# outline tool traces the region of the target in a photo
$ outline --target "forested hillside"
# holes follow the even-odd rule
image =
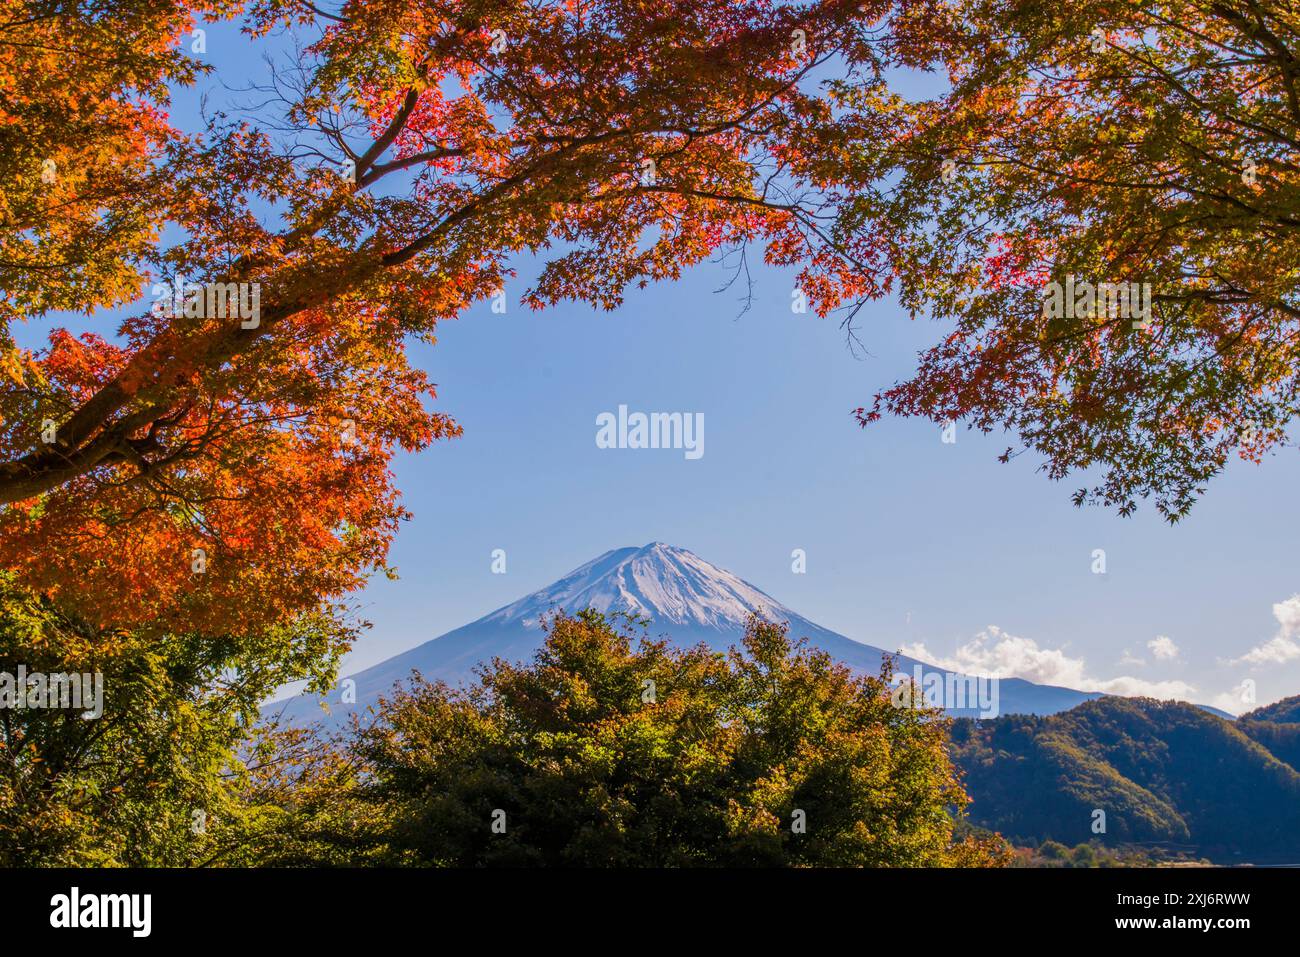
[[[1190,704],[1107,696],[1051,717],[1009,716],[985,722],[956,721],[952,737],[953,759],[964,770],[972,823],[996,830],[1018,842],[1035,843],[1050,839],[1073,845],[1090,839],[1118,845],[1140,843],[1190,849],[1222,862],[1300,860],[1300,773],[1263,746],[1259,719],[1248,724],[1253,734]]]
[[[1272,752],[1275,756],[1291,765],[1295,770],[1300,771],[1300,696],[1292,696],[1241,716],[1236,723],[1242,732]]]

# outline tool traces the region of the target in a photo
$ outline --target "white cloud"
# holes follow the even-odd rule
[[[1157,660],[1172,660],[1177,658],[1179,654],[1179,649],[1175,642],[1167,636],[1159,635],[1147,643],[1148,648]]]
[[[1119,667],[1144,667],[1148,664],[1145,660],[1132,654],[1127,648],[1126,648],[1118,662]]]
[[[1300,629],[1300,593],[1282,602],[1273,604],[1273,612],[1281,627],[1289,634],[1296,634]]]
[[[1244,679],[1228,692],[1216,695],[1211,702],[1213,706],[1238,716],[1257,707],[1255,682],[1251,679]]]
[[[947,658],[928,651],[923,643],[902,646],[903,653],[949,670],[1000,678],[1018,677],[1038,683],[1064,686],[1083,691],[1093,691],[1121,695],[1139,695],[1167,699],[1191,700],[1196,691],[1194,686],[1179,680],[1150,681],[1130,676],[1099,678],[1088,674],[1084,658],[1070,658],[1063,650],[1040,647],[1035,641],[1010,635],[998,627],[991,625]]]
[[[1232,659],[1231,664],[1248,664],[1253,665],[1282,664],[1300,657],[1300,611],[1300,593],[1286,600],[1273,605],[1273,613],[1279,624],[1279,629],[1272,639],[1251,649],[1239,658]]]
[[[1143,696],[1166,700],[1177,700],[1193,702],[1197,694],[1196,686],[1180,680],[1151,681],[1129,676],[1120,676],[1109,679],[1088,679],[1078,690],[1095,691],[1124,696]]]
[[[1233,664],[1247,663],[1254,665],[1259,665],[1272,663],[1281,664],[1294,659],[1300,656],[1300,644],[1288,637],[1279,635],[1261,645],[1257,646],[1239,658],[1233,660]]]

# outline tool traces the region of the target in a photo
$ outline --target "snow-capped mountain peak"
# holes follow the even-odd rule
[[[644,546],[614,549],[585,564],[544,589],[531,594],[489,616],[486,620],[498,624],[517,623],[536,628],[539,618],[558,609],[574,611],[589,607],[605,613],[626,612],[648,617],[658,624],[722,630],[742,628],[751,613],[757,611],[769,619],[782,620],[800,617],[746,581],[683,548],[655,541]]]
[[[479,668],[495,658],[513,662],[531,660],[544,641],[540,620],[558,609],[574,613],[590,607],[605,613],[627,612],[650,619],[649,633],[686,647],[702,644],[722,653],[742,642],[750,613],[789,626],[790,638],[803,641],[861,673],[878,674],[886,650],[833,632],[800,615],[736,575],[705,560],[686,549],[656,541],[644,546],[613,549],[576,569],[554,583],[488,615],[353,675],[354,700],[339,704],[338,716],[372,705],[397,682],[409,679],[414,672],[453,684],[476,681]],[[1098,695],[1036,684],[1010,677],[1000,682],[1002,713],[1051,714]],[[308,695],[267,706],[269,712],[296,720],[320,716],[320,699]],[[923,664],[907,656],[894,655],[897,671],[909,675]]]

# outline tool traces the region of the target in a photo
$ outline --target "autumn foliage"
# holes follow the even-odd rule
[[[1084,478],[1073,497],[1130,512],[1148,497],[1169,520],[1180,519],[1233,455],[1256,461],[1283,445],[1300,401],[1300,27],[1293,3],[1110,2],[762,0],[344,0],[0,2],[0,659],[105,669],[128,693],[102,734],[35,714],[0,727],[10,775],[0,805],[10,855],[83,842],[90,860],[193,862],[194,847],[168,831],[196,800],[242,810],[212,860],[231,860],[288,822],[311,834],[267,853],[285,862],[566,863],[983,863],[996,849],[956,838],[945,807],[964,798],[940,748],[941,724],[883,708],[877,679],[858,681],[758,625],[731,658],[631,644],[596,618],[560,619],[543,656],[529,666],[498,665],[474,694],[423,685],[398,696],[347,753],[311,750],[306,772],[221,776],[264,696],[282,680],[325,682],[353,634],[345,602],[386,560],[404,511],[390,461],[461,431],[406,348],[485,298],[506,294],[535,310],[574,300],[612,311],[633,291],[738,249],[790,270],[818,317],[836,317],[858,336],[862,304],[888,293],[940,328],[913,376],[881,389],[855,413],[864,426],[892,413],[1010,434],[1004,459],[1031,450],[1050,479]],[[208,69],[186,46],[197,29],[232,19],[253,39],[289,31],[294,57],[252,80],[257,106],[182,130],[170,114],[170,96]],[[1151,288],[1144,321],[1108,309],[1045,313],[1046,292],[1077,281]],[[113,309],[125,318],[95,334],[55,329],[35,348],[18,345],[17,323]],[[489,801],[513,808],[522,828],[490,846],[479,832],[412,827],[424,818],[479,823]],[[824,829],[798,842],[783,828],[796,808]],[[645,709],[634,688],[654,674],[666,697]],[[522,256],[542,264],[530,285],[514,281]],[[909,80],[931,72],[940,90],[917,96]]]
[[[1286,10],[1254,4],[1077,4],[1051,12],[1017,2],[873,4],[747,0],[468,3],[353,0],[332,11],[298,0],[214,3],[14,4],[0,12],[0,320],[0,559],[27,587],[65,602],[96,624],[160,629],[271,625],[347,594],[383,565],[403,510],[388,467],[392,454],[457,434],[423,372],[408,365],[405,344],[511,284],[513,258],[532,252],[545,263],[534,283],[510,293],[536,309],[570,298],[613,309],[630,288],[669,278],[721,251],[758,246],[769,263],[790,266],[817,313],[852,323],[862,303],[885,292],[950,325],[912,378],[882,391],[857,413],[865,424],[887,412],[1012,431],[1052,478],[1099,476],[1075,495],[1131,511],[1144,496],[1177,519],[1234,452],[1255,459],[1282,443],[1300,391],[1296,373],[1296,23]],[[169,91],[204,70],[183,45],[200,22],[236,16],[253,37],[288,28],[304,41],[298,59],[255,81],[263,106],[236,119],[215,113],[203,130],[176,130],[167,113]],[[1151,322],[1093,313],[1045,324],[1043,288],[1075,278],[1152,286]],[[7,330],[14,320],[135,303],[129,318],[100,336],[54,331],[44,349],[20,350]],[[158,305],[169,287],[257,289],[257,316]],[[892,79],[916,69],[942,69],[948,87],[931,98],[902,97]]]
[[[548,258],[538,281],[519,296],[535,309],[569,298],[613,309],[628,288],[675,276],[719,250],[760,242],[770,262],[798,265],[811,301],[823,313],[874,292],[874,239],[834,233],[835,188],[825,160],[851,138],[813,73],[877,77],[882,56],[861,31],[859,5],[840,2],[524,3],[480,4],[355,0],[328,14],[306,3],[269,0],[247,8],[244,28],[255,36],[288,25],[314,38],[296,62],[267,80],[267,112],[183,133],[167,125],[167,84],[187,82],[196,69],[178,49],[194,16],[235,12],[150,4],[60,5],[32,21],[12,10],[1,29],[11,42],[0,76],[19,104],[39,102],[54,82],[67,84],[71,127],[89,107],[119,120],[54,139],[27,138],[1,200],[25,218],[8,220],[0,240],[17,255],[50,260],[40,293],[19,282],[4,290],[10,318],[121,303],[143,279],[158,293],[178,281],[256,286],[260,299],[255,321],[201,308],[142,307],[111,336],[53,334],[46,348],[28,353],[7,344],[0,410],[0,558],[28,587],[71,604],[91,622],[154,629],[264,627],[347,593],[383,564],[388,543],[404,514],[387,465],[393,452],[457,434],[458,426],[433,407],[433,385],[406,361],[405,344],[508,283],[512,255],[530,251]],[[57,32],[64,46],[56,80],[48,79],[40,40]],[[46,151],[56,163],[52,190],[39,180]],[[116,43],[131,52],[125,67],[111,57]]]
[[[863,425],[892,412],[1013,433],[1005,458],[1032,449],[1050,477],[1088,476],[1074,497],[1132,511],[1144,497],[1177,520],[1234,453],[1253,460],[1282,445],[1300,399],[1296,224],[1300,106],[1295,12],[1286,4],[1084,3],[1050,10],[1016,0],[860,4],[837,0],[506,1],[349,0],[336,9],[295,0],[140,3],[4,4],[0,9],[0,564],[20,587],[71,610],[89,626],[154,633],[269,629],[343,598],[384,566],[403,508],[389,468],[392,456],[459,433],[424,373],[408,364],[407,343],[504,288],[534,309],[570,299],[614,309],[631,289],[674,277],[718,252],[757,247],[769,263],[791,268],[818,315],[853,318],[866,300],[895,290],[907,308],[945,324],[914,377],[882,390],[857,413]],[[185,43],[212,18],[236,18],[255,39],[287,28],[304,43],[297,58],[258,79],[260,108],[181,131],[168,114],[170,92],[204,72]],[[1072,280],[1151,285],[1153,316],[1143,324],[1093,311],[1045,322],[1044,287]],[[39,349],[16,345],[13,322],[126,306],[118,328],[76,336],[56,328]],[[174,283],[257,291],[255,317],[164,303]],[[895,78],[940,69],[947,86],[929,98],[905,98]],[[512,264],[523,254],[543,261],[533,285],[512,287]]]
[[[1169,520],[1180,519],[1232,456],[1255,460],[1287,444],[1286,427],[1300,405],[1300,272],[1300,73],[1300,23],[1294,3],[1090,2],[1050,5],[1003,0],[916,4],[914,13],[934,26],[913,55],[945,72],[950,87],[938,97],[909,105],[905,132],[883,149],[867,146],[853,160],[863,182],[892,172],[889,192],[855,198],[857,220],[890,235],[903,304],[942,322],[943,338],[923,354],[915,376],[881,392],[858,413],[864,424],[887,412],[963,422],[976,429],[1012,433],[1006,458],[1031,449],[1053,480],[1083,475],[1074,500],[1100,502],[1128,514],[1148,497]],[[1061,320],[1044,317],[1046,287],[1070,281],[1149,285],[1152,315],[1140,322],[1114,308],[1084,309]]]

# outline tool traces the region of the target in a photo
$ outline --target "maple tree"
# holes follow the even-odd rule
[[[1047,7],[1015,0],[917,4],[910,13],[932,24],[929,34],[914,33],[913,57],[947,72],[945,93],[907,105],[908,128],[883,149],[860,150],[850,162],[864,183],[893,170],[890,191],[857,196],[846,216],[889,235],[903,302],[916,314],[931,314],[951,330],[922,356],[917,375],[882,392],[856,414],[865,425],[887,412],[1011,431],[1020,439],[1003,458],[1033,448],[1054,480],[1082,471],[1090,483],[1074,496],[1130,512],[1146,497],[1171,521],[1181,517],[1234,453],[1255,460],[1286,443],[1285,428],[1300,400],[1300,10],[1292,3],[1248,0],[1118,3],[1095,0]],[[1142,322],[1110,303],[1057,318],[1044,315],[1047,290],[1075,282],[1149,290],[1151,314]]]
[[[435,392],[423,373],[408,366],[404,343],[504,286],[514,254],[541,252],[546,266],[522,299],[535,309],[570,298],[612,309],[629,286],[672,277],[716,251],[758,241],[772,263],[799,265],[801,286],[821,314],[875,292],[879,253],[869,235],[837,235],[829,159],[864,128],[844,125],[819,74],[876,86],[889,53],[865,27],[889,6],[826,1],[792,5],[750,0],[471,3],[352,0],[331,13],[299,0],[259,0],[246,10],[245,30],[256,37],[285,27],[309,38],[297,62],[267,77],[265,109],[236,119],[218,115],[198,134],[166,127],[166,86],[193,76],[175,52],[193,14],[228,16],[230,7],[60,5],[54,21],[8,10],[0,81],[33,101],[63,83],[74,111],[114,112],[127,127],[67,134],[56,193],[44,195],[34,179],[48,145],[38,136],[12,160],[30,215],[6,223],[4,242],[36,256],[79,258],[102,240],[95,268],[36,278],[51,289],[5,288],[9,318],[124,301],[134,273],[152,280],[157,302],[122,322],[114,338],[54,331],[46,348],[28,353],[7,342],[0,408],[0,560],[24,586],[67,602],[91,623],[218,634],[232,625],[255,630],[348,592],[380,567],[403,511],[387,463],[396,448],[418,449],[459,429],[430,405]],[[120,19],[132,26],[128,67],[105,66],[103,53]],[[56,31],[64,61],[50,81],[30,80]],[[212,290],[235,289],[256,314],[213,306]],[[67,227],[28,228],[63,204],[79,212]],[[156,30],[152,42],[136,46],[139,30]],[[153,242],[162,227],[179,240]]]
[[[857,413],[865,424],[886,411],[1015,430],[1054,478],[1100,466],[1100,484],[1077,492],[1131,510],[1147,494],[1175,518],[1235,449],[1255,458],[1278,444],[1295,405],[1296,32],[1288,9],[1244,3],[1087,4],[1049,13],[1011,0],[905,4],[747,0],[476,3],[354,0],[328,11],[302,0],[215,3],[6,4],[0,12],[0,311],[0,560],[22,586],[62,601],[95,626],[222,633],[235,624],[255,632],[340,598],[384,566],[389,543],[405,513],[388,467],[392,454],[459,433],[423,372],[408,365],[405,344],[508,284],[515,256],[537,253],[545,264],[521,300],[536,309],[570,298],[613,309],[629,288],[673,277],[719,251],[760,244],[769,263],[798,267],[798,285],[821,316],[897,287],[906,306],[955,325],[914,376]],[[253,37],[287,28],[306,42],[297,61],[259,81],[266,102],[236,119],[217,113],[201,131],[174,130],[166,113],[169,90],[202,70],[183,46],[201,18],[240,16]],[[1097,315],[1042,322],[1043,285],[1071,278],[1152,285],[1153,315],[1145,328]],[[131,303],[144,282],[155,286],[112,337],[54,331],[43,349],[19,349],[8,328],[16,320]],[[913,104],[888,88],[891,67],[945,68],[949,91]]]
[[[189,84],[204,67],[179,47],[197,14],[217,14],[221,3],[155,2],[77,3],[4,1],[0,5],[0,273],[3,373],[12,378],[23,372],[8,329],[10,321],[54,309],[74,310],[133,301],[139,294],[138,263],[154,248],[163,214],[161,198],[169,177],[159,163],[164,145],[176,136],[163,109],[169,84]]]

